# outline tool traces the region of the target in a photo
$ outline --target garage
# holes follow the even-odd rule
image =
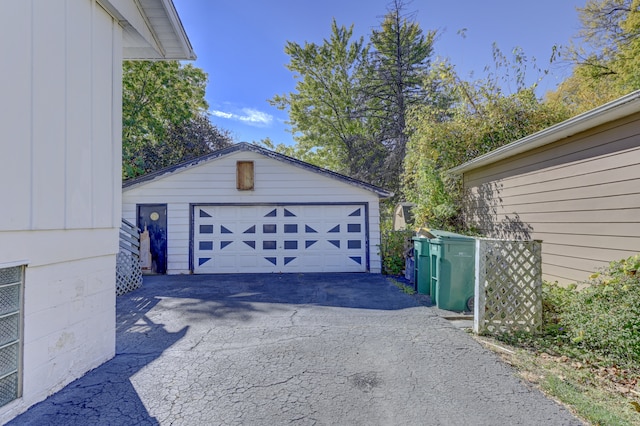
[[[379,201],[393,195],[382,189],[251,144],[242,143],[170,168],[124,182],[122,214],[124,219],[136,224],[150,242],[143,245],[151,250],[145,257],[149,273],[182,274],[349,272],[365,272],[380,273],[381,266],[378,248],[380,243]]]
[[[278,206],[270,205],[194,206],[194,273],[281,272],[366,272],[366,241],[365,205],[294,205]]]

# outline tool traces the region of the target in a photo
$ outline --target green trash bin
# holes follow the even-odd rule
[[[430,294],[430,276],[431,278],[430,269],[430,239],[423,237],[413,237],[414,245],[414,252],[415,272],[414,276],[415,280],[415,288],[418,293],[428,295]]]
[[[432,299],[440,309],[455,311],[469,311],[473,308],[475,280],[475,239],[470,237],[446,231],[430,230],[434,237],[430,240],[430,290]]]

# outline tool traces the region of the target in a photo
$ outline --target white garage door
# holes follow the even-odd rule
[[[193,263],[194,273],[315,272],[363,272],[367,270],[366,249],[367,245],[365,205],[346,205],[228,206],[202,206],[194,206],[193,219]]]

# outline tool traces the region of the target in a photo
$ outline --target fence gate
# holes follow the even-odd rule
[[[542,323],[542,306],[541,241],[518,241],[483,239],[477,238],[476,243],[474,326],[474,332],[481,334],[486,333],[494,334],[512,331],[525,331],[533,333],[541,333]]]

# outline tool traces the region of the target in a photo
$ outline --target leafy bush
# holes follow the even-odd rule
[[[542,304],[543,334],[555,336],[564,334],[564,328],[561,322],[562,315],[566,312],[576,295],[576,285],[572,284],[568,286],[561,286],[556,282],[552,283],[544,282],[542,286]]]
[[[561,309],[560,322],[566,329],[566,335],[572,345],[599,355],[605,359],[622,366],[632,367],[640,365],[640,254],[626,259],[612,262],[600,272],[592,275],[588,282],[589,286],[580,291]]]
[[[542,335],[534,335],[527,333],[513,333],[496,336],[501,340],[514,345],[582,359],[597,365],[615,365],[635,371],[640,371],[640,254],[626,259],[611,262],[606,268],[590,276],[585,288],[578,290],[576,285],[561,286],[556,283],[544,282],[542,287],[543,331]]]
[[[413,231],[404,231],[382,230],[380,252],[382,259],[383,273],[391,275],[400,275],[405,268],[405,252],[410,248],[408,241],[413,234]]]

